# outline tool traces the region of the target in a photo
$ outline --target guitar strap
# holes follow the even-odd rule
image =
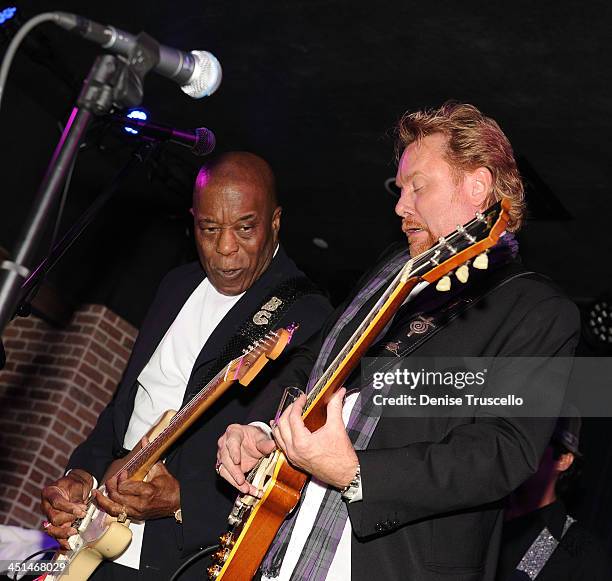
[[[407,356],[449,324],[487,296],[511,281],[519,277],[538,275],[523,270],[519,264],[511,264],[506,268],[500,268],[488,273],[483,283],[460,289],[456,298],[442,293],[434,294],[434,300],[424,301],[422,296],[415,299],[414,304],[409,303],[402,308],[415,308],[415,313],[407,325],[406,341],[399,350],[397,343],[378,345],[387,351],[386,356],[393,354],[399,357]],[[348,515],[346,505],[341,499],[339,491],[333,488],[327,488],[314,524],[291,576],[291,581],[307,578],[316,581],[325,579],[342,534]],[[359,450],[366,449],[380,417],[381,409],[373,406],[373,388],[371,382],[361,389],[347,425],[347,432],[355,448]],[[299,510],[294,510],[292,514],[282,525],[262,565],[263,576],[273,579],[278,576]],[[419,303],[426,303],[426,309],[418,309]],[[430,294],[426,288],[421,295]]]
[[[307,295],[322,294],[321,290],[305,276],[297,276],[283,281],[270,291],[262,301],[260,307],[247,316],[236,333],[228,340],[213,363],[209,365],[203,365],[194,372],[194,378],[190,382],[189,390],[185,395],[181,408],[185,406],[194,396],[198,394],[207,383],[231,360],[241,355],[244,350],[260,339],[277,324],[293,304],[299,299]],[[122,458],[130,451],[122,447],[114,453],[115,458]],[[166,460],[170,459],[176,451],[175,447],[168,455]]]
[[[196,371],[188,393],[185,397],[183,406],[193,397],[231,360],[239,356],[274,327],[297,300],[307,295],[322,294],[321,290],[305,276],[298,276],[283,281],[272,290],[263,300],[260,307],[246,317],[239,329],[226,343],[215,360],[211,365],[205,365]]]

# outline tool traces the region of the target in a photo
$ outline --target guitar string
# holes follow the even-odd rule
[[[153,440],[138,452],[118,471],[113,475],[117,475],[120,472],[127,470],[129,475],[134,473],[129,471],[138,463],[143,463],[151,457],[172,434],[169,434],[180,420],[181,424],[184,416],[190,414],[194,407],[198,406],[220,382],[234,363],[243,359],[249,355],[257,354],[258,358],[261,354],[261,346],[268,348],[274,345],[275,338],[279,335],[275,331],[271,331],[264,336],[255,346],[240,357],[233,359],[216,374],[198,394],[171,419],[167,427]],[[104,482],[96,489],[102,492],[106,491]],[[89,509],[93,502],[93,498],[90,496],[87,503],[87,509]],[[268,345],[268,341],[272,341],[272,345]],[[83,519],[78,519],[74,522],[79,522]]]
[[[501,213],[501,203],[498,202],[482,213],[482,217],[476,217],[463,226],[462,230],[458,229],[435,246],[413,259],[413,265],[408,275],[414,275],[430,264],[431,259],[438,256],[442,262],[450,257],[443,258],[443,251],[451,252],[447,247],[453,243],[466,243],[475,244],[484,233],[491,230],[489,226],[491,217],[497,219]],[[320,392],[327,384],[347,354],[360,339],[362,334],[378,312],[400,284],[403,272],[410,260],[399,271],[386,290],[351,337],[345,346],[333,360],[307,396],[307,400],[302,413],[303,418]],[[252,482],[262,463],[267,457],[260,458],[246,476],[247,482]],[[457,253],[464,250],[469,246],[462,248],[457,247]],[[477,240],[473,240],[468,237],[473,236]],[[435,254],[439,249],[440,255]]]
[[[371,310],[344,347],[334,359],[308,395],[306,403],[303,409],[303,417],[310,408],[315,400],[354,346],[359,342],[363,333],[375,317],[381,308],[400,285],[400,279],[403,271],[403,267],[396,277]],[[462,231],[458,229],[435,246],[413,259],[415,263],[409,274],[413,275],[428,265],[434,257],[444,261],[449,258],[442,258],[444,251],[450,252],[449,247],[452,243],[470,242],[475,244],[467,235],[481,234],[477,232],[470,232],[480,227],[487,231],[488,219],[497,214],[501,205],[499,202],[484,212],[481,218],[476,217],[462,227]],[[457,253],[465,249],[456,248]]]
[[[277,332],[274,331],[267,334],[258,343],[255,347],[240,357],[232,360],[216,374],[212,380],[185,406],[171,419],[167,427],[151,442],[137,453],[121,470],[130,470],[133,466],[133,464],[140,463],[143,457],[145,461],[164,444],[167,439],[172,436],[177,424],[183,424],[185,416],[189,417],[194,409],[199,407],[201,403],[207,399],[234,364],[242,360],[249,355],[259,357],[262,353],[263,345],[267,349],[273,345],[268,345],[268,341],[274,341],[273,337],[269,336]]]

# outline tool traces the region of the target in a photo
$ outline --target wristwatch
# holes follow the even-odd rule
[[[354,499],[357,494],[361,489],[361,484],[360,465],[358,464],[356,469],[356,473],[350,483],[341,490],[341,494],[342,498],[350,502]]]

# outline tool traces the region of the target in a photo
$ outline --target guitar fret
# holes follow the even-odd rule
[[[121,470],[127,470],[130,475],[134,473],[144,465],[168,440],[172,438],[190,416],[198,410],[201,404],[205,402],[222,382],[226,380],[234,364],[240,365],[247,355],[257,358],[263,353],[264,349],[268,349],[274,345],[279,333],[275,331],[270,331],[246,351],[244,355],[231,361],[218,372],[208,384],[201,389],[169,422],[167,427],[151,442],[132,457]]]

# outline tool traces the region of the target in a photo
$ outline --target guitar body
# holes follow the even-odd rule
[[[102,561],[116,558],[124,552],[131,542],[132,534],[129,528],[129,520],[124,523],[119,523],[116,518],[109,515],[92,504],[88,508],[87,514],[82,520],[78,528],[78,534],[68,540],[75,549],[68,551],[59,551],[54,560],[67,563],[67,573],[58,573],[44,577],[45,581],[86,581]],[[168,425],[177,412],[173,410],[167,410],[147,434],[147,438],[152,442]],[[111,463],[103,479],[105,481],[118,472],[142,449],[140,442],[127,456]],[[137,472],[131,478],[137,480],[146,480],[146,474],[142,478]]]
[[[46,581],[86,581],[104,559],[112,559],[118,557],[130,544],[132,537],[128,521],[124,524],[118,522],[114,519],[110,521],[111,517],[102,511],[98,511],[98,515],[94,517],[85,531],[81,533],[82,545],[71,551],[62,551],[57,554],[54,560],[60,563],[66,562],[66,572],[48,574],[42,578]]]
[[[233,359],[210,380],[178,413],[172,410],[166,411],[147,434],[148,441],[144,447],[140,441],[127,456],[112,462],[103,478],[103,482],[124,470],[129,480],[145,481],[150,469],[167,454],[171,447],[227,390],[235,381],[246,387],[270,359],[276,359],[290,341],[298,325],[293,324],[288,327],[268,332],[240,357]],[[103,560],[116,558],[124,552],[131,542],[132,534],[129,528],[130,521],[120,522],[95,506],[90,497],[86,516],[72,523],[79,533],[67,539],[72,550],[60,551],[55,554],[53,561],[65,564],[68,569],[66,573],[61,572],[43,575],[36,581],[86,581]],[[97,489],[104,494],[105,484]]]
[[[253,483],[265,492],[260,500],[254,504],[252,497],[242,496],[236,502],[233,513],[240,513],[241,520],[230,534],[222,537],[222,546],[215,557],[218,563],[223,561],[223,566],[213,565],[214,571],[209,570],[209,574],[225,581],[243,581],[253,577],[284,520],[298,504],[302,490],[308,479],[306,474],[293,468],[287,461],[282,453],[277,452],[268,459],[268,463],[259,469],[263,474],[254,476]],[[241,558],[234,558],[239,549]]]
[[[341,387],[375,340],[382,332],[418,282],[437,283],[435,288],[440,292],[449,291],[451,284],[450,275],[457,268],[457,278],[463,285],[469,277],[468,263],[477,269],[485,269],[488,265],[487,250],[496,244],[507,225],[509,217],[509,202],[504,198],[483,213],[477,212],[475,218],[446,237],[441,237],[435,246],[408,261],[395,277],[349,339],[309,391],[302,413],[302,419],[306,428],[313,433],[326,423],[326,406],[335,391]],[[263,494],[261,499],[244,495],[238,498],[228,519],[230,529],[220,537],[221,547],[213,557],[213,564],[206,570],[211,581],[241,581],[251,579],[259,567],[284,519],[296,506],[307,478],[305,474],[292,468],[281,453],[275,452],[246,477]]]

